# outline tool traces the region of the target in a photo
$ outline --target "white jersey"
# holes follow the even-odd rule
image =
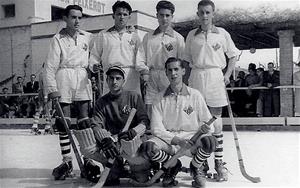
[[[156,98],[157,100],[153,103],[152,110],[151,124],[150,126],[152,131],[154,135],[164,140],[170,144],[174,136],[182,138],[188,139],[197,132],[203,123],[208,121],[212,117],[202,96],[199,91],[184,85],[184,86],[180,94],[177,95],[173,93],[170,87],[169,87],[164,91],[160,93]]]

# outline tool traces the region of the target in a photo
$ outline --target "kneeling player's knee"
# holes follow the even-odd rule
[[[202,148],[205,152],[210,153],[214,152],[216,148],[217,144],[217,141],[215,137],[213,136],[206,136],[202,138],[201,137]]]
[[[145,141],[142,145],[141,143],[140,150],[142,154],[143,155],[148,157],[146,158],[152,159],[159,151],[159,149],[157,148],[155,143],[150,141],[146,142]]]

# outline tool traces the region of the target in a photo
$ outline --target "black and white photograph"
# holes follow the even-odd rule
[[[300,0],[0,0],[0,187],[7,188],[76,187],[80,188],[93,187],[128,187],[235,188],[300,188]]]

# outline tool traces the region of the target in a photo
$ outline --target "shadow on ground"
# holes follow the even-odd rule
[[[91,184],[86,180],[79,177],[71,178],[69,178],[63,181],[62,180],[54,181],[52,174],[52,169],[30,169],[10,168],[6,168],[4,169],[0,169],[0,180],[3,179],[9,179],[13,181],[15,180],[17,184],[21,187],[31,188],[34,187],[91,187]],[[79,174],[79,171],[74,171],[75,174]]]

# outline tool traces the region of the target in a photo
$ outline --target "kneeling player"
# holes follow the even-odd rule
[[[74,132],[80,144],[81,151],[84,155],[102,163],[106,167],[109,158],[116,158],[118,162],[114,164],[106,181],[105,185],[118,185],[120,182],[121,169],[123,160],[122,158],[126,159],[130,166],[131,173],[134,179],[140,182],[144,182],[148,181],[150,173],[150,162],[140,155],[138,149],[141,144],[144,137],[145,130],[149,127],[149,120],[141,96],[132,91],[124,91],[123,88],[125,73],[123,69],[117,66],[113,66],[106,71],[107,77],[107,85],[109,86],[110,92],[99,99],[96,103],[92,121],[92,128]],[[121,132],[126,123],[130,112],[132,108],[138,109],[133,119],[128,130],[124,132]],[[116,142],[117,138],[119,142]]]
[[[166,74],[170,82],[170,86],[156,97],[157,101],[152,105],[151,130],[156,137],[152,138],[143,144],[142,150],[143,150],[147,158],[153,161],[164,163],[181,147],[185,147],[186,141],[192,137],[199,129],[204,133],[195,144],[186,154],[187,155],[193,157],[190,164],[191,174],[194,180],[193,186],[200,187],[204,187],[206,182],[204,168],[204,162],[216,148],[217,141],[210,133],[210,127],[205,124],[201,125],[210,119],[211,115],[203,98],[200,92],[187,86],[183,83],[182,78],[185,73],[182,61],[175,58],[169,58],[165,64],[165,68]],[[173,164],[171,168],[167,169],[163,176],[163,186],[172,186],[176,185],[175,177],[182,167],[180,160],[177,160],[177,164]]]

